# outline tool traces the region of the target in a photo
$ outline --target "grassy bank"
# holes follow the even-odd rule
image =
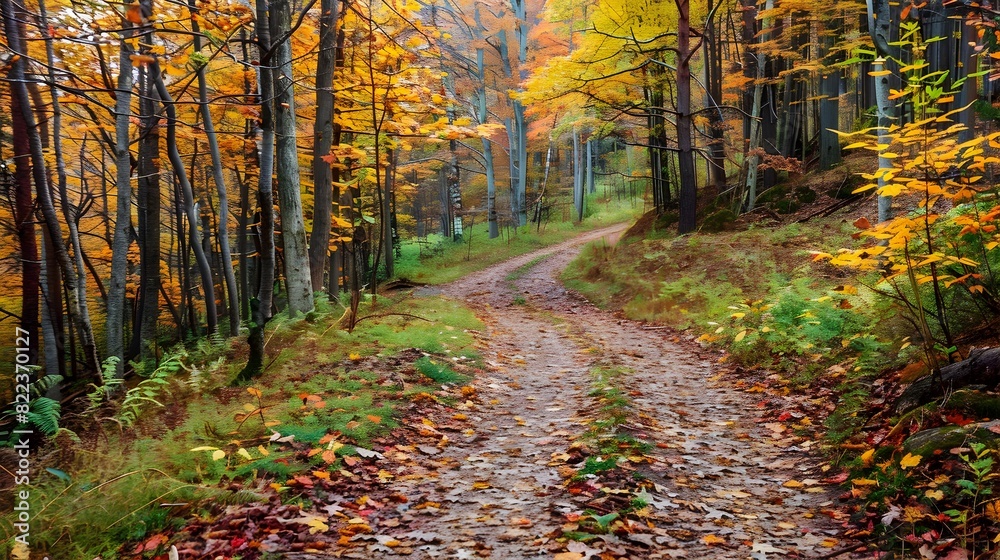
[[[380,298],[378,309],[362,308],[362,315],[371,314],[350,334],[336,326],[341,309],[321,308],[308,319],[291,320],[279,314],[268,326],[266,370],[261,378],[247,386],[229,386],[245,359],[244,341],[208,342],[167,355],[158,370],[146,373],[148,379],[164,379],[133,409],[122,392],[89,413],[63,418],[76,431],[63,430],[34,457],[31,496],[31,552],[55,558],[117,558],[150,557],[163,552],[167,534],[183,533],[186,523],[213,518],[223,506],[278,499],[291,505],[302,498],[294,480],[303,475],[319,480],[364,459],[374,439],[393,431],[412,402],[448,400],[442,386],[458,388],[479,365],[474,333],[482,326],[469,310],[444,298],[417,298],[400,295]],[[13,547],[14,517],[9,514],[0,519],[0,550],[5,557],[23,558],[23,551]],[[13,458],[8,450],[3,459],[6,467]]]

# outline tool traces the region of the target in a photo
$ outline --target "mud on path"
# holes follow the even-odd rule
[[[481,405],[467,412],[478,436],[452,441],[433,457],[436,475],[395,481],[394,491],[408,496],[410,501],[373,517],[378,535],[357,535],[367,542],[344,557],[481,558],[673,558],[716,559],[819,558],[846,545],[837,538],[841,525],[831,505],[836,486],[821,484],[820,459],[809,450],[810,444],[760,425],[755,407],[760,399],[729,386],[714,374],[710,354],[690,343],[677,345],[669,331],[645,327],[601,311],[564,289],[555,278],[585,243],[603,238],[610,245],[625,228],[618,226],[585,234],[569,242],[519,257],[437,289],[424,289],[423,294],[443,294],[467,301],[486,322],[484,357],[494,370],[475,380]],[[596,413],[590,371],[598,360],[611,361],[630,370],[627,382],[636,412],[629,430],[654,446],[638,469],[653,485],[648,492],[649,507],[643,524],[632,523],[631,534],[608,534],[583,542],[555,540],[603,490],[573,494],[567,491],[560,460]]]

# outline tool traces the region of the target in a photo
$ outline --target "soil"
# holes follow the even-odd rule
[[[417,295],[445,295],[467,301],[487,324],[481,352],[492,369],[474,380],[476,404],[468,408],[469,437],[452,437],[445,446],[416,446],[411,458],[420,476],[400,476],[390,485],[396,500],[384,499],[365,520],[372,530],[351,535],[349,548],[335,547],[322,553],[287,553],[284,557],[304,559],[337,556],[352,558],[492,558],[509,560],[544,556],[572,560],[587,558],[672,558],[713,559],[820,558],[853,547],[840,537],[845,520],[837,505],[838,482],[844,480],[825,467],[816,442],[794,432],[793,426],[769,421],[793,397],[740,390],[713,366],[719,355],[667,329],[633,322],[600,310],[562,286],[556,277],[587,241],[613,243],[626,227],[617,226],[585,234],[568,242],[513,259],[445,286],[417,289]],[[562,538],[588,509],[602,514],[601,503],[617,491],[608,487],[570,491],[566,476],[567,458],[580,449],[578,439],[597,414],[589,370],[597,363],[612,363],[629,368],[627,384],[634,407],[627,429],[653,446],[629,471],[646,482],[650,506],[621,530],[579,542]]]

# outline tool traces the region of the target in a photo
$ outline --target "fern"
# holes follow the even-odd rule
[[[214,504],[225,506],[245,505],[245,504],[265,502],[267,498],[265,495],[246,489],[242,489],[236,491],[222,490],[210,492],[207,498]]]
[[[61,407],[59,402],[44,396],[51,388],[57,386],[63,379],[62,375],[50,374],[37,379],[29,384],[28,388],[31,399],[25,414],[28,424],[33,426],[34,430],[47,436],[51,435],[59,430],[59,422],[61,418]],[[0,415],[0,419],[5,421],[16,416],[15,403],[11,403]],[[10,431],[0,432],[0,438],[7,438],[6,445],[13,445],[16,441]]]
[[[144,407],[150,403],[160,407],[164,406],[157,399],[162,391],[169,382],[169,378],[184,368],[181,358],[185,355],[182,351],[169,356],[139,384],[126,392],[117,418],[123,425],[131,427],[136,423]]]
[[[123,383],[125,380],[117,375],[117,366],[120,360],[117,356],[108,356],[102,365],[101,378],[102,376],[102,385],[99,387],[93,384],[88,385],[94,389],[87,396],[89,404],[84,413],[92,413],[105,403],[111,396]]]
[[[39,396],[31,400],[28,411],[25,415],[27,419],[27,423],[34,427],[34,431],[50,437],[60,430],[59,424],[61,417],[61,407],[59,402],[49,398]],[[12,446],[17,443],[19,437],[8,431],[2,431],[0,435],[0,445]],[[2,417],[6,419],[14,417],[14,408],[12,407],[4,411]]]
[[[32,398],[40,398],[52,388],[58,386],[63,380],[63,376],[56,374],[48,374],[38,379],[30,385],[30,389]]]
[[[38,397],[31,400],[29,411],[27,415],[29,422],[34,426],[36,430],[47,436],[54,434],[59,430],[59,422],[61,418],[61,407],[59,402],[46,397]]]

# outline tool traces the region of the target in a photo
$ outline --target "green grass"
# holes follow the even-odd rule
[[[158,399],[164,406],[143,408],[134,429],[123,429],[106,419],[81,432],[83,442],[64,432],[50,446],[52,460],[44,464],[68,473],[69,483],[43,470],[39,461],[32,480],[32,551],[54,558],[120,558],[120,544],[145,538],[183,523],[186,517],[203,514],[213,505],[260,499],[252,493],[217,486],[223,478],[237,481],[260,477],[281,482],[299,472],[326,467],[318,456],[305,462],[267,437],[273,430],[300,443],[317,444],[326,434],[337,433],[338,455],[351,454],[398,426],[399,409],[413,394],[436,391],[441,384],[465,381],[456,364],[475,365],[482,359],[474,349],[473,332],[483,327],[470,310],[446,298],[411,298],[403,295],[379,298],[376,308],[365,302],[360,315],[369,316],[350,334],[334,326],[343,310],[323,306],[310,320],[293,321],[279,315],[267,328],[268,369],[251,387],[228,387],[242,365],[245,341],[232,339],[223,344],[201,344],[190,347],[184,360],[187,370],[178,372]],[[14,533],[12,514],[0,516],[0,556],[8,556]],[[413,370],[425,373],[424,381],[404,386],[398,376],[403,352]],[[224,451],[224,458],[213,459],[211,450],[192,451],[201,446]],[[113,406],[100,410],[98,417],[114,416]],[[182,503],[186,505],[163,509],[159,503]],[[405,312],[425,319],[394,315]],[[413,349],[429,355],[420,359]],[[260,390],[259,399],[249,389]]]
[[[817,384],[832,388],[840,398],[838,409],[827,421],[828,439],[837,443],[851,436],[859,425],[858,414],[866,402],[871,381],[889,367],[903,360],[892,341],[905,326],[888,303],[860,285],[870,279],[852,277],[823,263],[813,263],[810,251],[835,252],[838,247],[852,247],[856,242],[849,236],[856,231],[839,216],[776,228],[758,227],[722,233],[695,233],[682,237],[666,236],[650,227],[645,234],[622,240],[616,247],[589,245],[562,275],[566,284],[605,308],[620,310],[629,318],[656,322],[695,334],[702,340],[729,349],[729,359],[749,368],[761,368],[777,372],[801,390]],[[846,371],[840,378],[828,378],[828,369],[837,364]],[[860,289],[856,294],[837,290],[844,285],[853,283]]]

